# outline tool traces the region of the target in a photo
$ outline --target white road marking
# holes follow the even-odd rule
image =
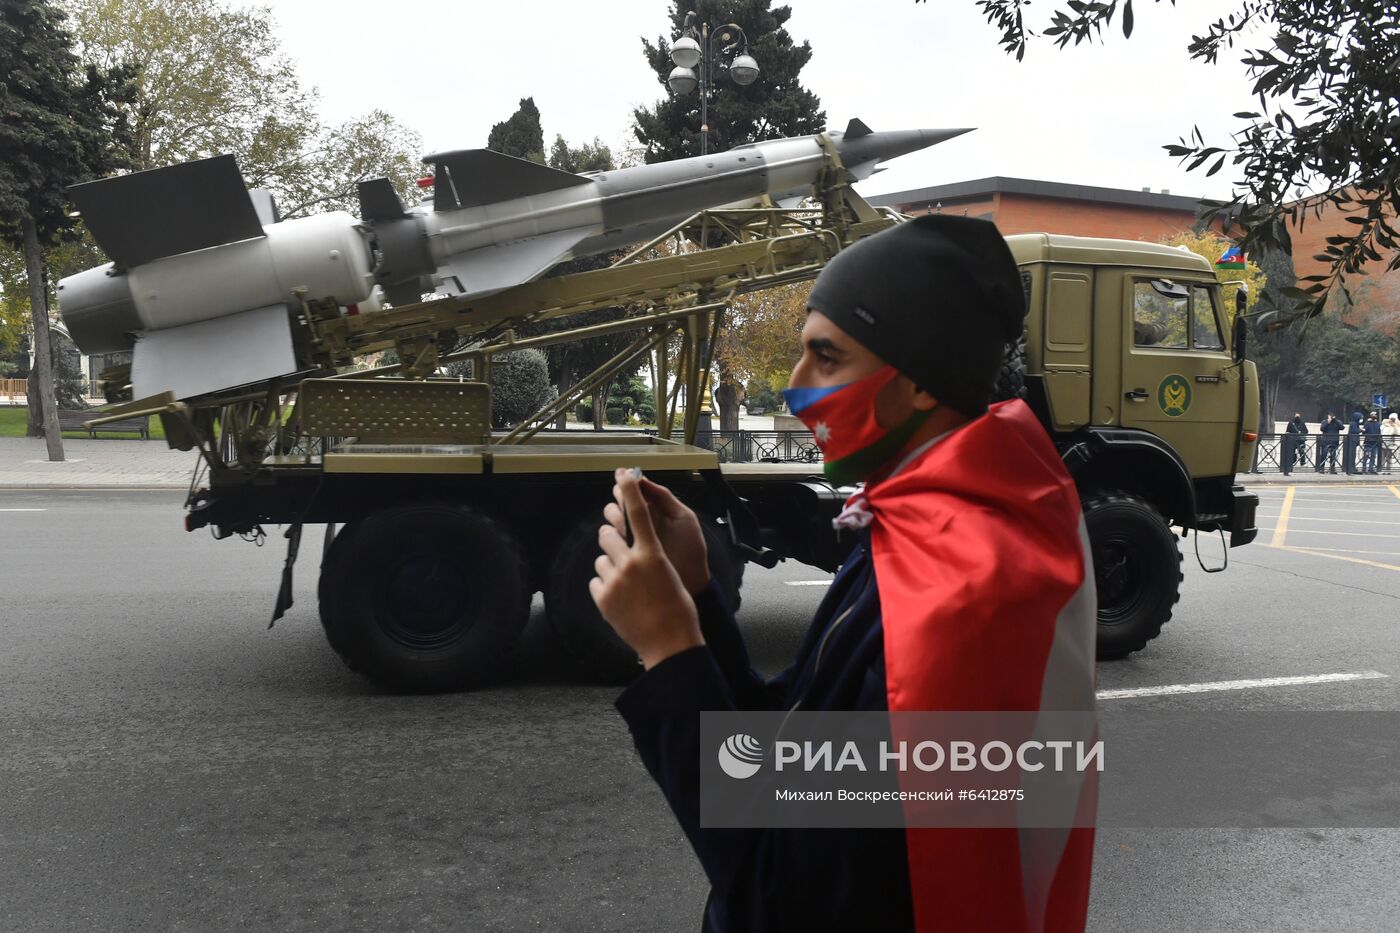
[[[1325,510],[1329,514],[1351,513],[1372,515],[1379,514],[1388,514],[1386,510],[1374,508],[1337,508],[1326,505]],[[1297,514],[1298,510],[1319,507],[1314,504],[1295,500],[1292,507],[1294,517],[1299,517]],[[1269,506],[1261,506],[1257,513],[1259,517],[1273,517],[1275,506]]]
[[[810,580],[788,581],[783,582],[789,586],[829,586],[833,580]]]
[[[1373,670],[1327,674],[1295,676],[1169,685],[1150,687],[1105,690],[1097,691],[1098,699],[1113,699],[1152,696],[1187,694],[1287,686],[1310,685],[1364,680],[1387,679],[1389,675]]]
[[[1324,535],[1352,537],[1382,538],[1397,539],[1400,535],[1343,531],[1329,531],[1313,529],[1302,529],[1294,527],[1288,527],[1287,534]],[[1281,546],[1276,538],[1272,546]],[[1259,531],[1272,530],[1260,527]]]
[[[1332,553],[1345,554],[1362,554],[1378,556],[1396,557],[1400,557],[1400,552],[1393,552],[1335,548],[1306,547],[1298,548],[1288,547],[1283,550],[1302,550],[1311,553],[1318,553],[1324,555]]]
[[[1295,502],[1294,509],[1289,518],[1290,522],[1303,521],[1332,522],[1369,525],[1400,525],[1400,521],[1387,521],[1367,520],[1348,518],[1332,518],[1307,516],[1297,514]],[[1367,514],[1375,514],[1374,509]]]
[[[42,512],[47,510],[44,508],[0,508],[0,512]]]

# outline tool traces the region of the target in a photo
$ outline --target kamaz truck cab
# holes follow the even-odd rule
[[[1257,497],[1235,483],[1235,474],[1249,469],[1257,440],[1259,393],[1256,366],[1244,356],[1243,320],[1227,312],[1215,271],[1205,259],[1188,251],[1158,244],[1028,233],[1006,237],[1023,274],[1029,305],[1026,333],[1026,398],[1054,439],[1079,488],[1094,556],[1099,604],[1098,654],[1102,658],[1120,657],[1143,647],[1166,623],[1179,596],[1181,556],[1172,530],[1228,533],[1231,548],[1254,540]]]

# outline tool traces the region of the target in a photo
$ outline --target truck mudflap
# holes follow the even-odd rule
[[[1246,491],[1242,485],[1233,485],[1229,546],[1233,548],[1245,545],[1254,541],[1258,533],[1256,525],[1256,512],[1259,502],[1257,494]]]

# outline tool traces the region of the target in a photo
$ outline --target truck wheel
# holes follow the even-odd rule
[[[502,668],[502,662],[526,626],[532,593],[520,547],[505,527],[476,511],[447,504],[418,504],[384,510],[345,527],[334,539],[323,562],[318,591],[321,619],[330,645],[351,669],[393,690],[411,692],[458,690],[478,685]]]
[[[1093,557],[1098,604],[1097,656],[1100,660],[1121,658],[1140,649],[1159,634],[1178,600],[1181,580],[1181,554],[1169,525],[1153,506],[1136,495],[1119,491],[1097,491],[1083,500],[1082,506]]]
[[[1013,343],[1007,343],[1005,350],[1005,356],[998,377],[992,401],[997,402],[1017,398],[1024,398],[1026,394],[1025,381],[1027,346],[1024,329],[1022,335]]]
[[[589,581],[595,576],[594,563],[600,552],[597,539],[601,518],[588,517],[579,522],[560,544],[552,564],[544,593],[549,624],[565,651],[593,678],[603,683],[626,684],[642,671],[637,654],[619,638],[597,610],[588,588]],[[744,561],[734,554],[725,531],[702,516],[711,572],[734,610],[739,608]]]

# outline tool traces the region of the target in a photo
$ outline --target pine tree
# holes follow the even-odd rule
[[[62,27],[63,13],[47,0],[0,0],[0,112],[6,116],[0,123],[0,239],[24,253],[35,344],[35,385],[30,392],[30,433],[46,436],[50,460],[63,460],[62,442],[56,415],[44,250],[74,232],[74,220],[66,215],[66,186],[106,174],[128,163],[131,136],[119,107],[130,95],[130,74],[123,66],[105,72],[93,67],[81,68],[70,36]]]
[[[733,81],[726,69],[733,56],[745,50],[743,42],[726,52],[714,42],[715,55],[708,109],[708,150],[721,151],[750,142],[818,133],[825,128],[826,115],[817,96],[799,83],[800,72],[813,55],[809,42],[795,44],[784,24],[792,17],[788,6],[771,7],[771,0],[697,0],[693,5],[695,27],[708,24],[712,31],[732,22],[740,27],[747,39],[747,51],[759,63],[759,78],[745,87]],[[648,163],[700,155],[700,92],[681,95],[671,93],[667,82],[674,65],[671,59],[671,38],[659,37],[654,44],[643,39],[644,52],[667,96],[650,107],[634,110],[634,135],[644,147]],[[744,394],[737,374],[722,352],[717,352],[714,400],[719,410],[721,430],[738,430],[738,409]],[[688,10],[675,3],[671,15],[674,36],[682,34]]]
[[[706,23],[716,27],[733,22],[747,35],[749,53],[757,60],[761,72],[754,83],[739,87],[725,70],[733,55],[742,52],[743,46],[717,54],[708,109],[709,123],[708,150],[723,151],[748,142],[818,133],[825,127],[826,115],[817,96],[799,83],[800,72],[813,55],[810,43],[796,44],[783,25],[792,17],[788,6],[771,7],[771,0],[698,0],[694,4],[672,5],[672,36],[680,35],[688,10],[694,9],[696,25]],[[670,93],[667,81],[674,65],[670,57],[672,39],[662,36],[653,43],[643,39],[644,53],[666,96],[661,101],[634,111],[634,136],[645,148],[648,163],[699,155],[700,105],[698,91],[683,96]]]
[[[508,120],[495,124],[489,133],[487,148],[504,154],[537,162],[543,164],[545,160],[543,136],[540,113],[531,96],[520,100],[519,108]]]

